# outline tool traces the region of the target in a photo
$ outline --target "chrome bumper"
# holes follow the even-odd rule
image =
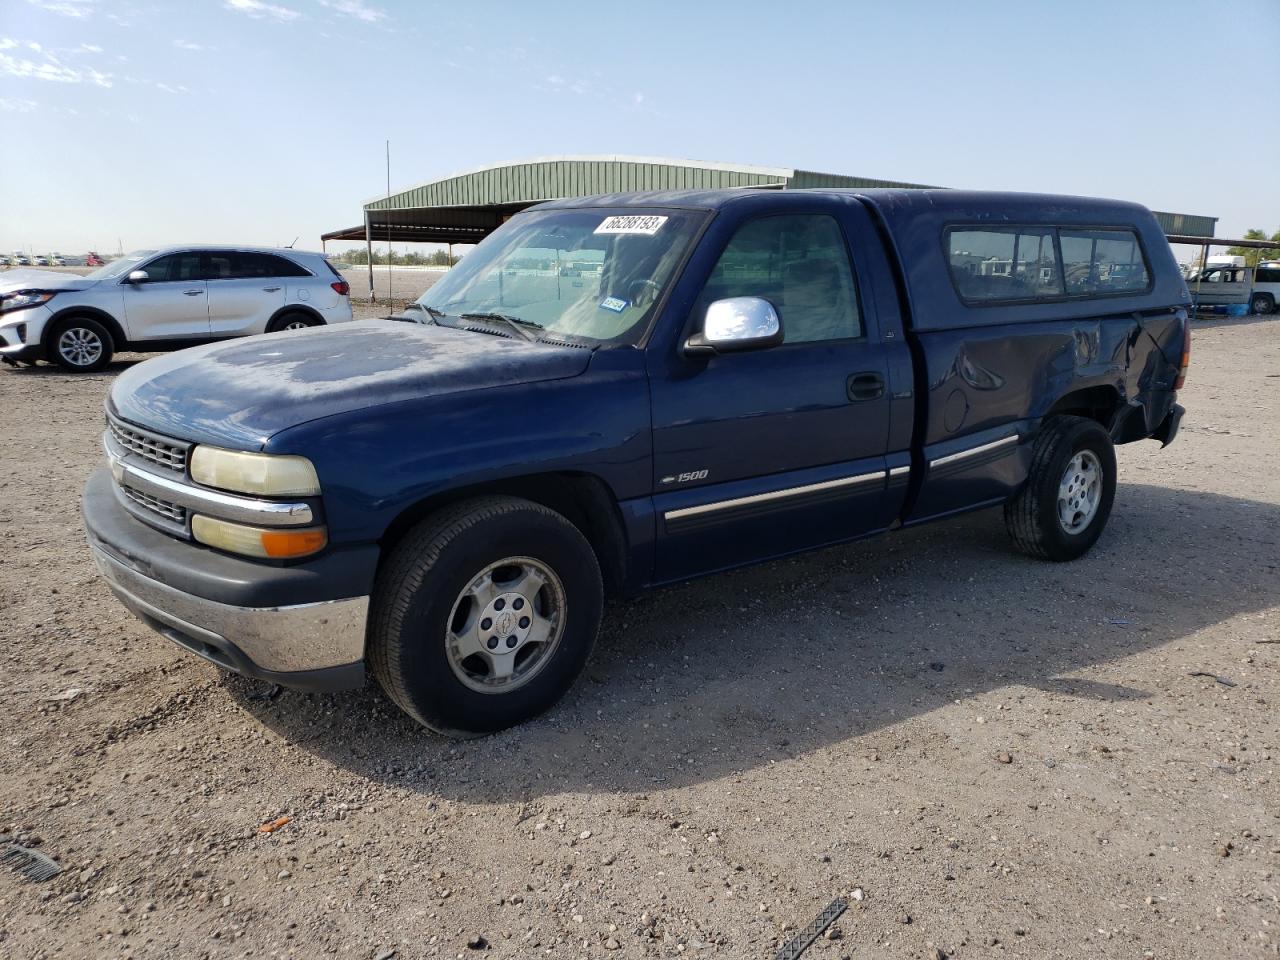
[[[368,596],[324,602],[278,607],[241,607],[215,602],[180,591],[142,574],[91,544],[91,552],[110,589],[129,610],[161,634],[225,669],[301,689],[330,690],[361,686],[364,676],[363,662]]]

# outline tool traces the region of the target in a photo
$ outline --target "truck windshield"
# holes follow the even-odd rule
[[[481,243],[417,301],[443,324],[463,315],[500,315],[541,327],[540,337],[569,337],[595,343],[634,344],[644,333],[655,307],[668,285],[704,215],[686,210],[629,208],[537,210],[514,218]]]

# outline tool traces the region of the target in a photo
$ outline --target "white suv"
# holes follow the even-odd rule
[[[199,246],[185,246],[134,252],[82,276],[34,270],[0,272],[0,359],[6,362],[50,360],[72,371],[88,372],[103,368],[116,350],[169,350],[220,339],[352,320],[349,285],[321,254],[287,249]]]

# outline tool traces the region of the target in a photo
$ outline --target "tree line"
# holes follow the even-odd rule
[[[1277,246],[1268,248],[1254,248],[1232,247],[1227,251],[1229,255],[1245,257],[1247,266],[1256,267],[1261,261],[1280,260],[1280,229],[1268,236],[1263,229],[1248,229],[1242,239],[1269,241],[1275,242]]]
[[[373,264],[378,265],[433,266],[452,266],[462,258],[456,255],[451,258],[447,250],[439,249],[427,254],[416,252],[401,253],[394,251],[387,252],[375,248],[373,252]],[[364,266],[369,263],[368,251],[363,248],[356,248],[334,258],[348,264]]]

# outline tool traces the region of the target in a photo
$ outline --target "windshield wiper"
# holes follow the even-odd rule
[[[538,337],[530,330],[545,330],[544,326],[536,322],[513,316],[494,312],[473,312],[458,315],[464,320],[478,320],[504,322],[514,330],[527,341],[534,341]]]
[[[407,310],[411,308],[426,312],[433,320],[437,320],[445,316],[444,312],[432,307],[413,301],[406,304],[404,309]]]

